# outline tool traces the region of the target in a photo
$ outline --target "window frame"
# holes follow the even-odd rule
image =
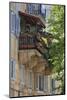
[[[33,77],[32,70],[28,70],[28,85],[29,89],[32,89],[33,84],[32,86],[33,82],[32,84],[33,81],[32,79]]]
[[[52,78],[51,81],[51,85],[52,89],[51,87],[51,93],[54,94],[55,94],[55,82],[56,80]]]
[[[32,88],[32,71],[30,71],[29,74],[29,76],[30,88]]]
[[[16,17],[15,22],[15,30],[16,36],[19,36],[20,30],[20,19],[19,15],[15,14],[15,19]]]
[[[10,32],[15,34],[15,31],[16,31],[16,15],[15,12],[13,11],[12,10],[10,11],[10,29],[11,31]],[[14,23],[12,17],[15,16]],[[14,29],[11,28],[14,26]],[[14,25],[13,24],[14,24]],[[13,26],[12,26],[13,25]]]
[[[19,37],[19,33],[20,33],[20,17],[19,14],[17,14],[14,11],[11,10],[10,12],[10,32],[13,33],[15,36]],[[13,19],[14,18],[14,19]],[[14,24],[14,25],[13,24]],[[13,26],[12,25],[13,25]]]
[[[46,86],[45,83],[46,85],[45,78],[46,77],[48,82],[48,77],[49,76],[45,76],[42,74],[36,74],[36,76],[38,79],[35,80],[38,80],[37,82],[38,82],[37,84],[36,82],[35,85],[36,86],[36,83],[37,85],[37,87],[34,88],[36,88],[37,91],[42,92],[47,92],[48,90],[48,83],[47,84],[47,88],[44,87]],[[42,84],[44,84],[43,89],[44,90],[41,90],[39,89],[39,77],[40,75],[42,79],[42,77],[43,75],[44,80],[43,81],[44,83]],[[42,80],[41,78],[41,82],[42,83]],[[43,85],[41,84],[41,86]]]
[[[44,76],[43,75],[39,75],[39,91],[44,91]]]

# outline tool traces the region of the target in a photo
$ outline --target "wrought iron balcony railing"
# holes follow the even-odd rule
[[[19,38],[19,50],[26,49],[31,49],[35,48],[35,44],[36,40],[35,42],[35,37],[30,35],[21,35]]]

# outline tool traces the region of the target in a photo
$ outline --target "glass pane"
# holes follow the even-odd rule
[[[16,36],[18,34],[19,30],[19,20],[17,16],[16,17]]]
[[[36,89],[38,89],[38,75],[36,75],[35,78],[36,78],[35,83],[36,81]]]
[[[48,76],[44,76],[44,91],[47,91],[48,89]]]
[[[44,90],[44,76],[40,75],[39,78],[39,90],[42,91]]]
[[[41,89],[44,90],[44,76],[41,76]]]
[[[11,32],[15,32],[15,15],[12,11],[11,16]]]
[[[32,72],[30,72],[30,77],[29,75],[30,79],[30,86],[32,89]]]

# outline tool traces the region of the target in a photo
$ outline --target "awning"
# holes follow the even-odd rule
[[[30,24],[37,25],[41,26],[41,27],[45,28],[45,25],[41,18],[37,16],[23,12],[19,11],[19,15],[24,17],[25,21]]]

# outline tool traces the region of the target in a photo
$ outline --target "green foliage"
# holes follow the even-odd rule
[[[52,65],[53,71],[54,72],[58,73],[56,79],[59,80],[57,79],[61,80],[61,85],[62,93],[64,93],[63,89],[64,91],[64,6],[58,5],[57,6],[53,6],[51,12],[51,13],[48,20],[49,26],[49,32],[51,32],[54,38],[53,37],[52,44],[50,46],[50,52],[49,52],[51,59],[50,60],[53,66]]]

